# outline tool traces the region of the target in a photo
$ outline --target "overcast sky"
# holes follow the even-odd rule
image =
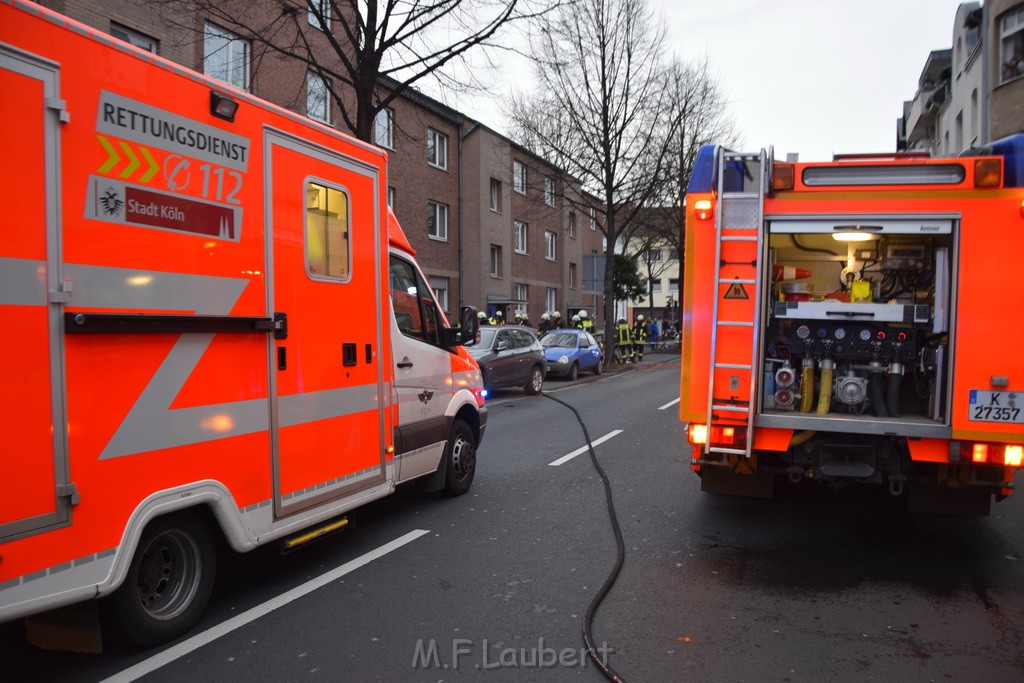
[[[950,48],[958,0],[651,0],[653,8],[666,18],[670,49],[688,62],[706,54],[730,99],[730,110],[747,152],[774,145],[776,158],[784,159],[788,152],[798,152],[801,160],[828,160],[834,152],[874,152],[895,150],[896,121],[902,112],[902,101],[913,99],[919,77],[930,50]],[[503,133],[507,132],[496,105],[499,95],[470,102],[452,102],[453,106]],[[506,84],[522,77],[504,73],[496,78]]]

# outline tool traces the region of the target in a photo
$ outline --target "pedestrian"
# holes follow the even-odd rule
[[[652,347],[657,344],[658,339],[659,335],[659,328],[658,323],[656,319],[652,319],[650,325],[650,340]]]
[[[632,353],[631,357],[634,362],[642,362],[648,338],[647,327],[644,321],[644,317],[642,314],[637,316],[631,332],[632,344]]]
[[[615,328],[616,334],[616,341],[615,350],[616,360],[621,363],[629,362],[632,349],[632,343],[630,327],[624,318],[620,318]]]

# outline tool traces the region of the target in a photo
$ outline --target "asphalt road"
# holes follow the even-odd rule
[[[685,437],[672,402],[678,395],[678,357],[648,356],[648,363],[630,371],[571,383],[550,381],[545,391],[577,407],[592,440],[610,480],[627,553],[622,573],[595,617],[593,636],[598,645],[608,643],[610,664],[629,681],[1017,681],[1024,680],[1024,493],[996,505],[989,518],[971,519],[911,514],[882,492],[802,489],[765,501],[702,494],[681,445]],[[273,547],[225,559],[206,619],[194,633],[169,649],[147,651],[108,641],[102,655],[43,652],[26,644],[21,624],[0,625],[0,681],[127,680],[142,673],[148,681],[212,680],[455,681],[604,680],[581,653],[582,616],[616,560],[602,484],[585,452],[552,466],[586,444],[573,412],[546,398],[512,390],[495,393],[473,490],[461,498],[447,499],[409,489],[349,514],[350,526],[335,536],[283,557]],[[404,542],[383,555],[378,549],[398,538]]]

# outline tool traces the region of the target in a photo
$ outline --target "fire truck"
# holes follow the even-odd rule
[[[680,414],[703,491],[771,497],[777,483],[817,481],[837,488],[854,484],[882,486],[906,500],[910,510],[987,515],[991,502],[1011,495],[1024,448],[1024,357],[1014,345],[1024,336],[1024,291],[1018,273],[1024,248],[1024,135],[1015,135],[955,158],[935,158],[925,154],[844,155],[819,163],[774,160],[772,149],[742,154],[711,145],[700,149],[686,197],[685,266]]]
[[[479,367],[461,345],[475,336],[476,312],[463,308],[459,327],[450,326],[387,203],[387,158],[383,151],[37,6],[21,1],[0,3],[0,62],[3,235],[0,251],[0,312],[11,328],[0,345],[8,361],[0,410],[5,443],[0,490],[0,622],[106,596],[101,607],[125,638],[150,645],[175,637],[195,625],[212,591],[218,543],[242,552],[275,541],[291,546],[345,525],[346,511],[392,493],[399,483],[421,478],[454,495],[469,489],[487,416]]]

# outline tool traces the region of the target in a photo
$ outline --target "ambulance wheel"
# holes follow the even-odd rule
[[[527,395],[535,395],[540,393],[543,387],[543,382],[544,378],[542,370],[539,366],[534,366],[531,371],[530,378],[526,385],[523,386],[524,390]]]
[[[450,496],[457,496],[466,493],[470,488],[474,478],[476,466],[476,441],[472,431],[466,423],[457,419],[453,424],[448,439],[445,469],[445,481],[442,492]]]
[[[578,364],[574,362],[571,366],[567,377],[571,381],[576,381],[579,376],[579,368]]]
[[[150,522],[143,533],[123,584],[110,598],[111,616],[116,623],[122,639],[139,645],[152,646],[171,640],[191,629],[199,620],[207,604],[213,588],[216,566],[216,547],[208,529],[199,516],[191,512],[160,517]]]

